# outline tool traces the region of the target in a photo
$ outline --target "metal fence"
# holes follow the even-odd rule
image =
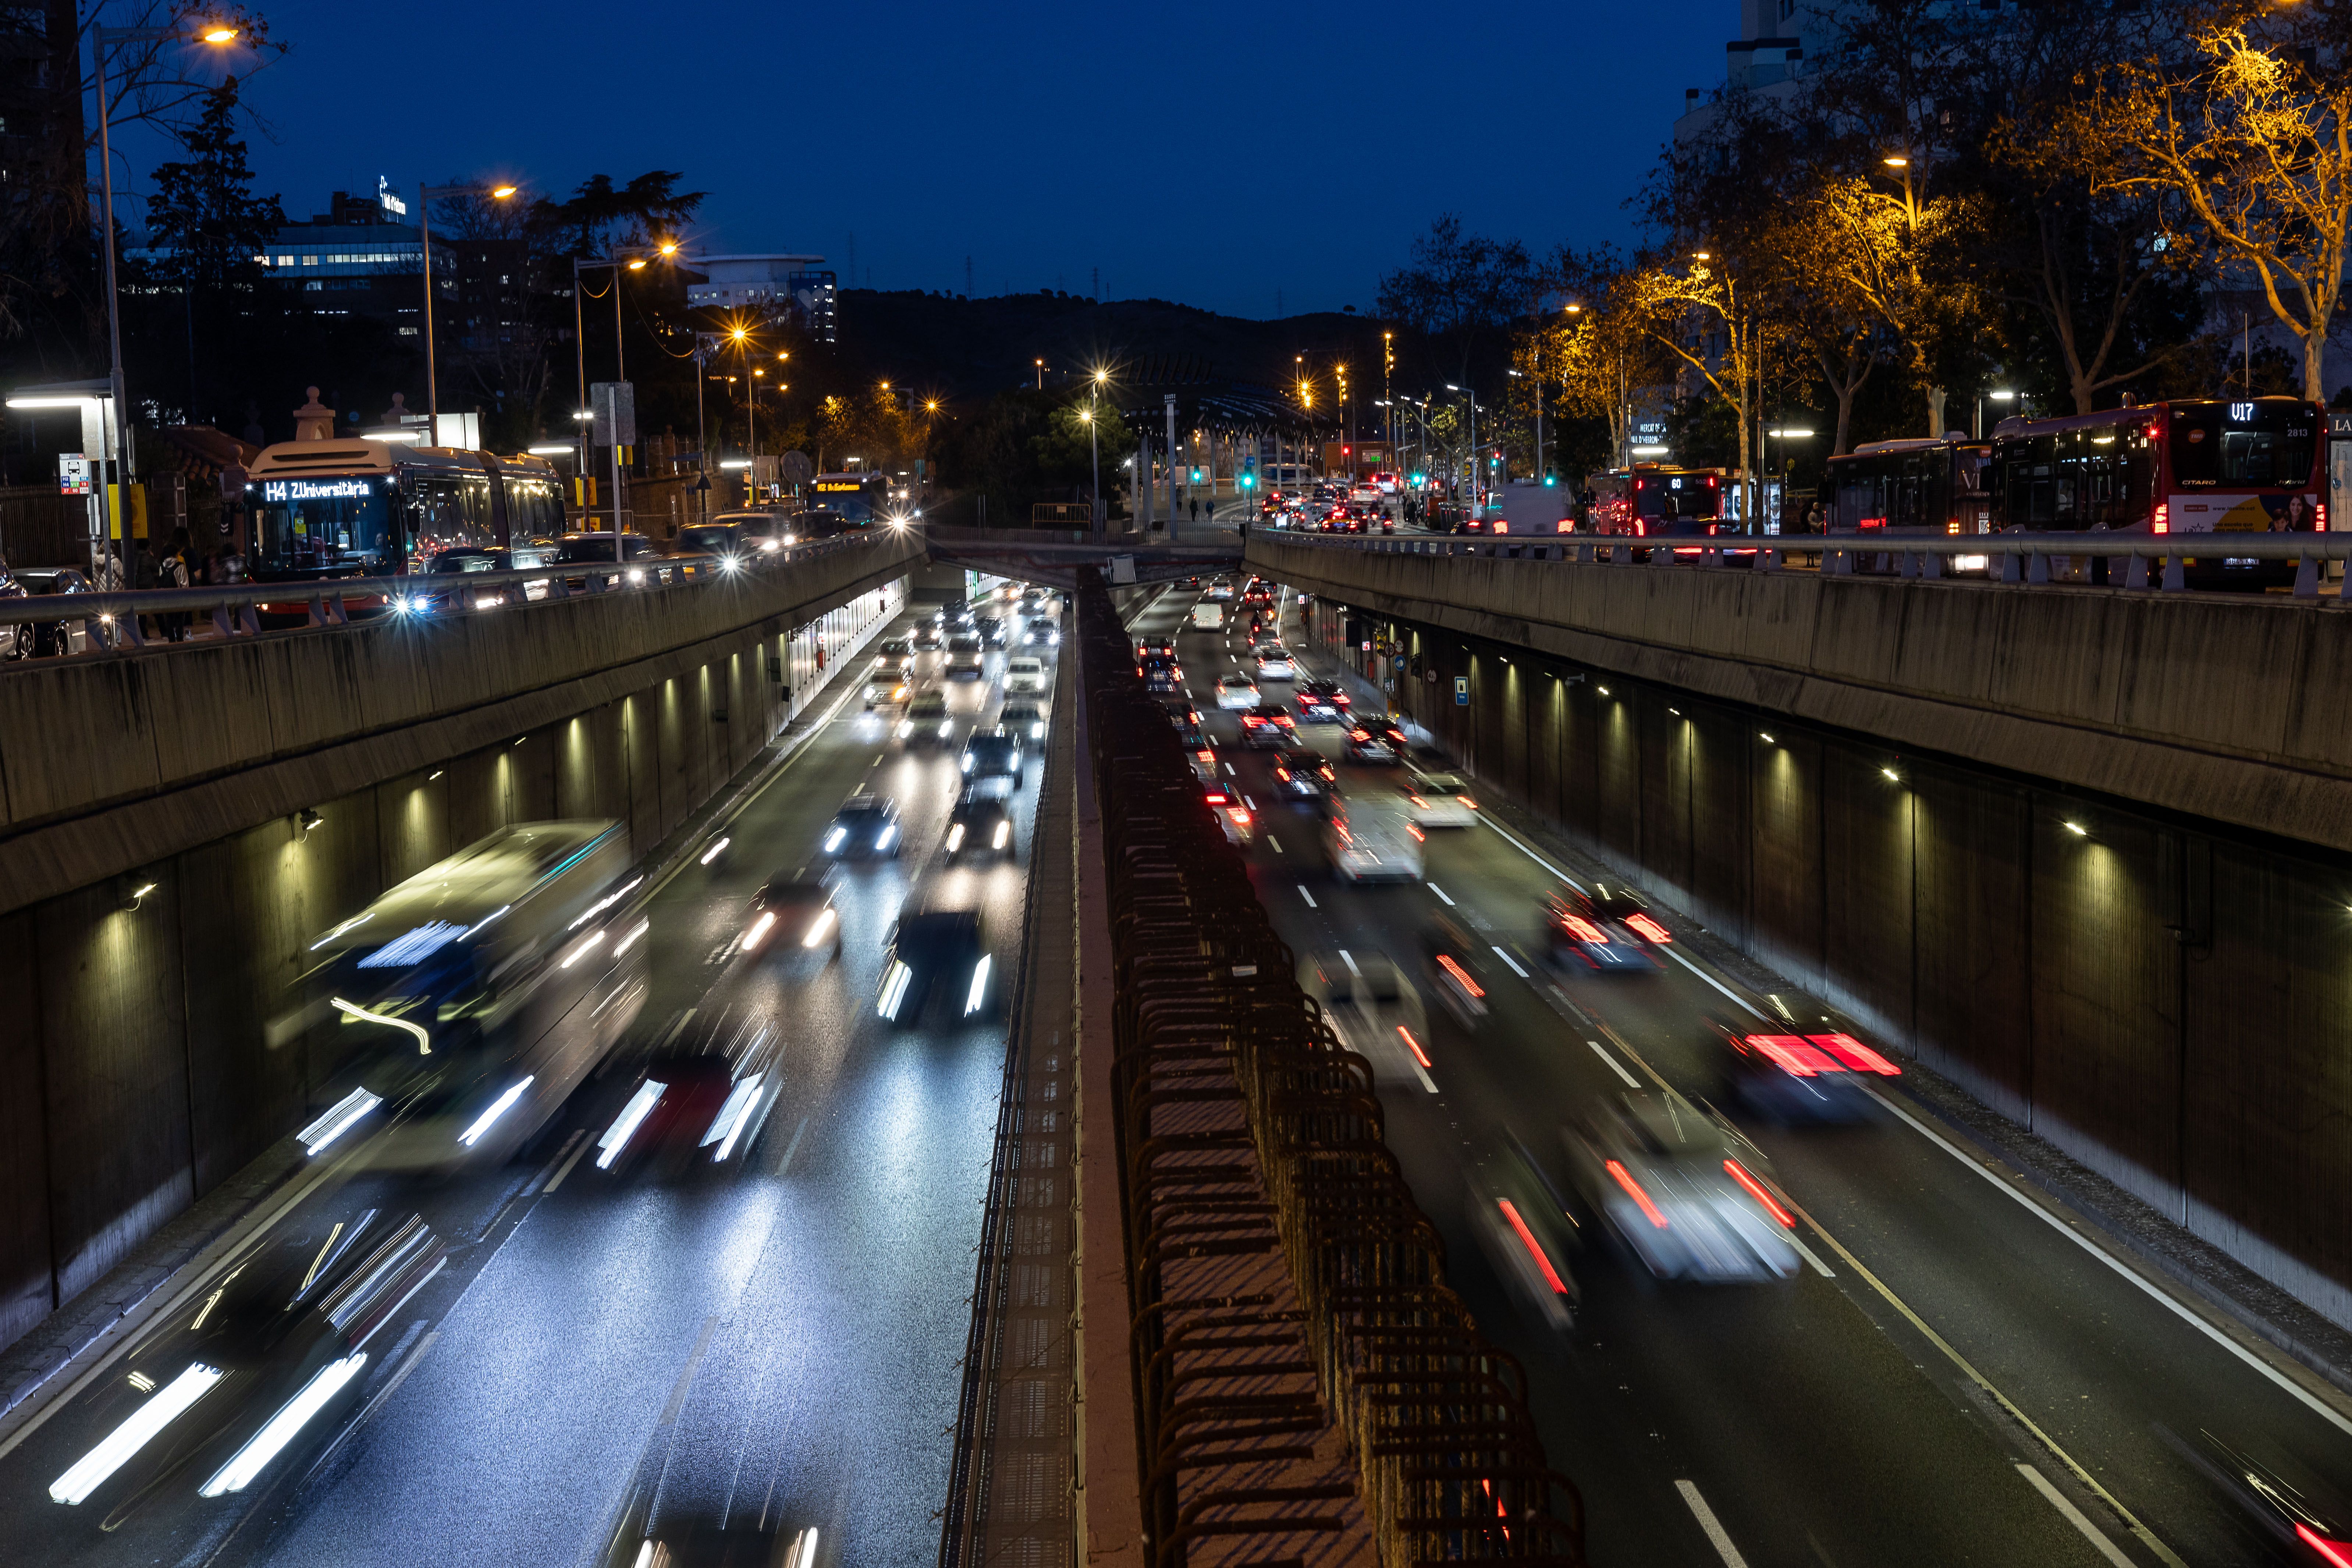
[[[1275,933],[1244,867],[1204,805],[1168,718],[1134,675],[1131,651],[1105,591],[1082,588],[1076,605],[1109,872],[1117,1005],[1113,1043],[1146,1521],[1155,1564],[1181,1564],[1190,1545],[1216,1535],[1234,1552],[1290,1556],[1276,1536],[1330,1538],[1366,1520],[1381,1563],[1503,1560],[1581,1564],[1581,1499],[1546,1461],[1517,1362],[1485,1340],[1444,1277],[1444,1247],[1387,1148],[1369,1062],[1342,1047],[1295,979],[1293,954]],[[1346,1465],[1317,1480],[1310,1463],[1326,1410],[1344,1437]]]
[[[2026,587],[2064,581],[2130,591],[2189,592],[2188,563],[2290,562],[2295,563],[2293,595],[2318,599],[2326,563],[2352,561],[2352,532],[2131,534],[2127,533],[1948,534],[1903,532],[1723,539],[1668,538],[1636,540],[1620,535],[1456,536],[1405,534],[1360,538],[1276,530],[1258,536],[1276,542],[1381,553],[1454,557],[1470,556],[1606,565],[1776,571],[1801,560],[1832,576],[1866,574],[1933,580],[1949,577]]]

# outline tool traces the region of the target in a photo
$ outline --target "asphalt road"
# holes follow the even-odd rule
[[[363,1143],[270,1230],[269,1243],[302,1253],[367,1209],[420,1213],[451,1246],[449,1264],[373,1340],[355,1393],[332,1405],[243,1495],[197,1496],[212,1459],[181,1458],[126,1507],[123,1480],[69,1508],[50,1500],[49,1487],[146,1398],[128,1373],[169,1360],[169,1338],[113,1361],[0,1458],[0,1560],[49,1563],[563,1564],[635,1561],[644,1537],[701,1542],[666,1560],[700,1562],[721,1537],[761,1562],[799,1542],[795,1563],[909,1563],[933,1557],[1003,1062],[1003,1021],[935,1005],[924,1027],[891,1028],[874,1004],[899,903],[919,889],[978,905],[1001,976],[1013,964],[1037,763],[1020,795],[1013,858],[947,869],[940,862],[963,733],[1002,702],[1000,652],[987,679],[948,686],[954,740],[908,751],[850,685],[844,704],[727,829],[730,848],[707,867],[690,861],[651,899],[652,989],[630,1038],[512,1163],[451,1185],[367,1174]],[[648,1049],[689,1030],[758,1046],[782,1082],[768,1117],[724,1166],[689,1145],[599,1169],[593,1144],[634,1091]],[[845,866],[836,892],[844,939],[840,957],[748,963],[736,950],[747,899],[771,872],[822,866],[819,845],[835,805],[860,784],[897,796],[905,813],[902,856]],[[172,1452],[172,1427],[147,1458]]]
[[[1808,1263],[1789,1281],[1710,1287],[1654,1281],[1590,1218],[1571,1268],[1583,1296],[1571,1330],[1548,1329],[1502,1281],[1465,1222],[1465,1174],[1514,1136],[1568,1192],[1559,1128],[1595,1099],[1660,1080],[1697,1100],[1722,1100],[1720,1058],[1706,1016],[1754,1021],[1770,1004],[1683,951],[1646,976],[1570,975],[1546,963],[1539,904],[1566,878],[1596,875],[1483,814],[1480,826],[1429,834],[1424,884],[1359,889],[1338,882],[1323,862],[1317,820],[1276,800],[1265,755],[1240,748],[1235,717],[1215,710],[1213,684],[1247,649],[1240,632],[1181,631],[1192,596],[1176,594],[1138,623],[1138,633],[1175,633],[1191,690],[1232,783],[1254,809],[1253,874],[1280,931],[1297,952],[1387,953],[1429,994],[1417,932],[1442,908],[1494,949],[1483,974],[1493,1011],[1474,1031],[1430,999],[1426,1080],[1401,1048],[1360,1041],[1378,1072],[1390,1142],[1449,1246],[1450,1274],[1488,1332],[1525,1363],[1549,1455],[1583,1490],[1594,1563],[1690,1565],[2325,1563],[2276,1533],[2229,1485],[2225,1445],[2342,1523],[2352,1488],[2352,1405],[2223,1331],[2108,1260],[2084,1227],[2032,1203],[1935,1128],[1933,1118],[1889,1084],[1885,1110],[1862,1126],[1783,1130],[1737,1121],[1794,1207]],[[1350,815],[1396,809],[1397,774],[1344,762],[1334,726],[1301,726],[1300,736],[1335,759]],[[1318,672],[1294,611],[1282,626],[1305,675]]]

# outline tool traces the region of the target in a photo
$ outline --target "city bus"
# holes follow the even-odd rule
[[[899,515],[899,508],[892,503],[890,480],[884,474],[850,472],[815,475],[807,489],[808,507],[839,515],[851,530],[864,530]]]
[[[371,1162],[384,1168],[445,1171],[468,1162],[499,1163],[540,1126],[620,1038],[644,1004],[648,925],[625,825],[599,819],[510,824],[409,879],[309,942],[299,1025],[322,1098],[354,1123],[372,1111],[391,1121]]]
[[[540,458],[455,448],[419,447],[369,438],[278,443],[261,450],[243,488],[248,522],[245,555],[247,578],[262,583],[299,583],[342,577],[399,576],[430,571],[434,558],[445,550],[499,550],[541,542],[551,545],[565,530],[562,487],[554,467]],[[381,600],[352,600],[348,608],[381,607]]]
[[[1829,498],[1828,531],[1853,532],[1883,530],[1927,530],[1948,534],[1982,533],[1991,529],[1991,504],[1984,480],[1990,446],[1951,439],[1912,438],[1861,444],[1851,453],[1828,458],[1824,487]]]
[[[1591,532],[1648,536],[1709,536],[1724,531],[1738,531],[1738,523],[1725,524],[1725,496],[1730,488],[1731,471],[1721,468],[1698,468],[1644,463],[1610,471],[1591,511]]]
[[[2325,531],[2326,522],[2326,413],[2319,405],[2284,395],[2240,400],[2186,400],[2132,405],[2082,416],[2003,420],[1994,430],[1986,481],[1995,531],[2216,534]],[[2228,556],[2226,542],[2217,540],[2211,551],[2184,561],[2187,577],[2198,586],[2291,586],[2296,563]],[[2101,580],[2109,558],[2088,554],[2053,570]]]

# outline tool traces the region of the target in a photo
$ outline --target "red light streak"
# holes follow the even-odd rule
[[[1900,1076],[1901,1068],[1874,1050],[1850,1036],[1843,1033],[1809,1037],[1811,1043],[1821,1047],[1847,1067],[1859,1071],[1865,1071],[1883,1076]]]
[[[1397,1030],[1416,1060],[1425,1068],[1434,1066],[1427,1057],[1420,1045],[1405,1026],[1398,1025]]]
[[[1794,1217],[1778,1203],[1758,1180],[1735,1160],[1727,1158],[1724,1163],[1726,1170],[1785,1227],[1793,1228]]]
[[[1624,924],[1633,931],[1653,942],[1662,944],[1669,943],[1672,940],[1668,932],[1655,920],[1644,913],[1637,912],[1626,918]]]
[[[1441,953],[1437,957],[1436,963],[1444,970],[1475,998],[1484,999],[1486,993],[1461,965],[1449,955]]]
[[[1802,1078],[1838,1073],[1844,1070],[1841,1064],[1798,1036],[1752,1035],[1746,1037],[1747,1047],[1765,1056],[1792,1076]]]
[[[2319,1535],[2306,1525],[2298,1521],[2295,1527],[2297,1537],[2330,1563],[2339,1568],[2352,1568],[2352,1550],[2348,1550],[2345,1543],[2331,1541]]]
[[[1600,928],[1578,915],[1571,913],[1563,913],[1560,918],[1564,927],[1575,940],[1596,944],[1606,944],[1609,939]]]
[[[1621,1162],[1612,1159],[1605,1163],[1605,1168],[1627,1194],[1632,1196],[1645,1215],[1656,1228],[1668,1228],[1668,1222],[1639,1184],[1633,1179]]]
[[[1516,1207],[1507,1199],[1497,1199],[1498,1206],[1535,1262],[1555,1294],[1565,1295],[1568,1289]]]

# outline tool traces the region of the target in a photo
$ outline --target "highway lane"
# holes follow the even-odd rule
[[[1443,907],[1501,952],[1484,969],[1494,1012],[1473,1032],[1432,1003],[1429,1090],[1400,1048],[1371,1046],[1391,1138],[1420,1199],[1448,1238],[1454,1277],[1490,1332],[1527,1363],[1550,1455],[1584,1487],[1596,1562],[1726,1562],[1683,1488],[1687,1482],[1746,1563],[2247,1563],[2316,1561],[2284,1552],[2200,1470],[2207,1431],[2324,1497],[2352,1497],[2352,1433],[2331,1401],[2301,1398],[2263,1356],[2240,1356],[1948,1150],[1892,1114],[1855,1129],[1744,1128],[1808,1219],[1795,1232],[1821,1265],[1775,1286],[1703,1289],[1658,1284],[1602,1243],[1574,1258],[1584,1298],[1574,1331],[1557,1336],[1521,1314],[1463,1222],[1464,1174],[1507,1131],[1559,1173],[1558,1127],[1574,1109],[1654,1074],[1693,1098],[1720,1099],[1720,1066],[1706,1019],[1770,1005],[1733,984],[1738,1002],[1677,963],[1645,979],[1566,978],[1543,963],[1538,905],[1558,878],[1493,825],[1430,837],[1426,887],[1349,889],[1322,867],[1314,820],[1276,805],[1261,756],[1227,745],[1221,753],[1257,817],[1252,868],[1279,928],[1297,951],[1389,952],[1409,973],[1422,969],[1417,929]],[[1213,736],[1235,733],[1210,700],[1239,639],[1185,632],[1179,648]],[[1352,810],[1393,798],[1390,776],[1338,763]],[[1190,602],[1173,595],[1139,631],[1173,630]],[[1338,758],[1335,729],[1306,727],[1306,739]],[[1294,617],[1284,626],[1292,651],[1314,661]]]
[[[633,1037],[508,1168],[435,1188],[354,1173],[327,1183],[278,1226],[276,1236],[299,1247],[370,1206],[413,1206],[452,1243],[451,1263],[377,1336],[357,1399],[320,1426],[337,1446],[300,1445],[244,1498],[198,1499],[195,1476],[175,1474],[121,1530],[100,1531],[104,1491],[80,1509],[52,1503],[47,1487],[136,1405],[118,1364],[0,1460],[0,1535],[57,1563],[594,1563],[620,1533],[620,1562],[634,1562],[639,1537],[753,1533],[776,1545],[815,1531],[814,1562],[899,1563],[933,1554],[970,1286],[1003,1060],[1003,1020],[935,1007],[924,1027],[894,1029],[875,1014],[887,941],[901,901],[919,889],[980,907],[1001,974],[1014,960],[1036,764],[1020,798],[1013,859],[948,869],[939,864],[963,733],[995,710],[1004,656],[992,654],[990,679],[948,685],[954,738],[909,751],[852,688],[823,729],[723,831],[731,846],[706,868],[691,861],[651,899],[652,987]],[[635,1089],[647,1050],[695,1032],[765,1040],[782,1086],[763,1123],[723,1167],[694,1149],[597,1167],[593,1144]],[[836,887],[844,939],[839,959],[751,963],[735,952],[747,898],[772,871],[822,867],[818,845],[835,805],[859,785],[896,795],[905,813],[901,858],[846,865]]]

